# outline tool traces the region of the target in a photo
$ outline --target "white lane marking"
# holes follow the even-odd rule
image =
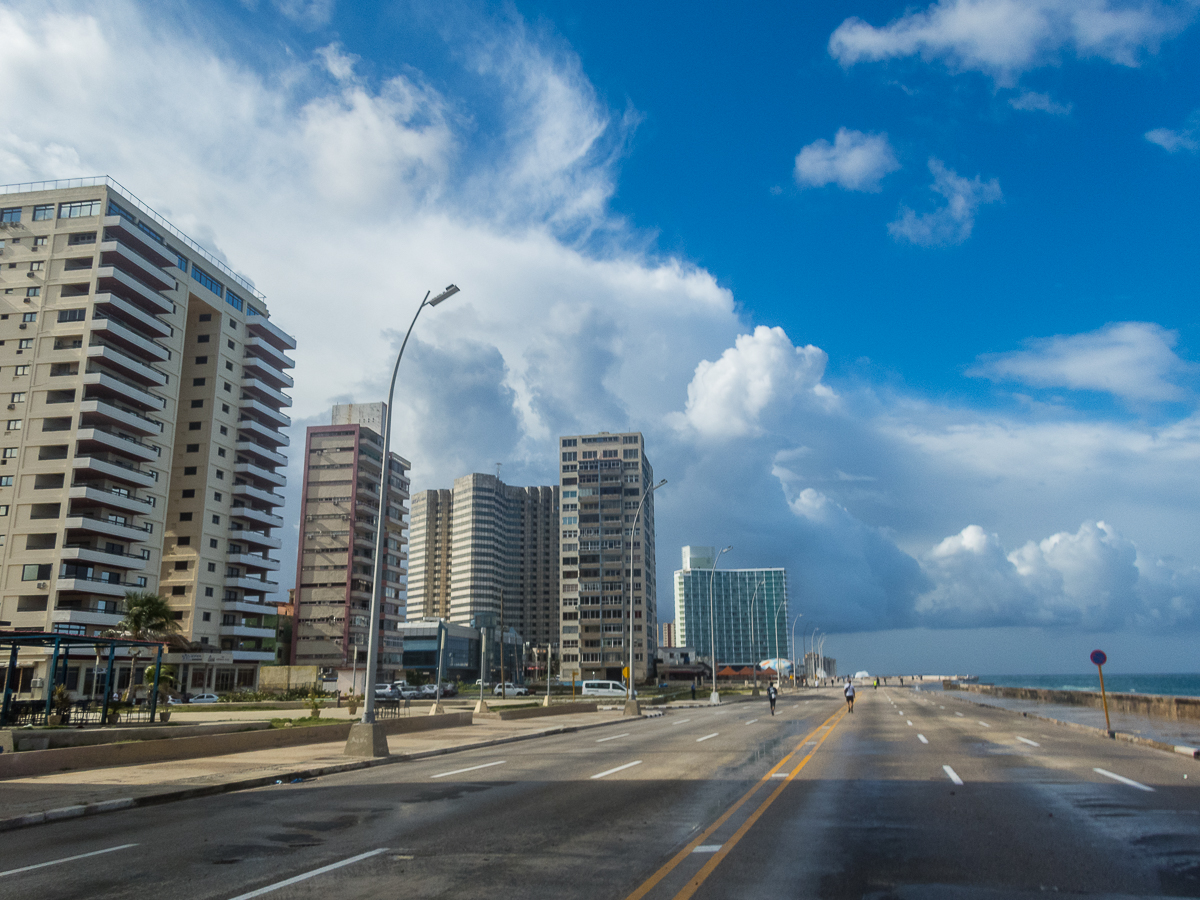
[[[959,712],[956,711],[955,714],[956,716],[963,717],[963,713]]]
[[[941,709],[945,709],[945,706],[943,705],[939,705],[940,710]]]
[[[1020,736],[1016,736],[1017,740],[1034,747],[1040,747],[1039,743],[1029,739]]]
[[[340,861],[253,891],[236,896],[230,900],[247,900],[314,877],[386,852],[388,848],[379,848],[374,850]]]
[[[918,737],[920,741],[924,744],[928,744],[929,742],[927,738],[922,734],[918,734]]]
[[[681,720],[673,721],[669,724],[676,725],[683,724],[691,721],[690,717]]]
[[[702,742],[715,737],[719,735],[719,731],[718,733],[712,733],[697,739],[696,742]]]
[[[756,719],[752,719],[745,722],[745,725],[755,724],[758,720],[756,717]]]
[[[593,780],[598,779],[614,773],[628,769],[641,764],[641,759],[633,762],[607,770],[589,777]]]
[[[959,785],[965,784],[955,771],[948,765],[943,765],[943,770],[954,784]]]
[[[716,853],[721,849],[722,845],[720,844],[710,844],[706,845],[700,845],[693,849],[692,853]]]
[[[598,739],[596,742],[605,742],[624,737],[629,736],[630,733],[624,733],[616,735],[610,736]]]
[[[977,720],[978,722],[981,726],[990,728],[989,724],[981,720]]]
[[[913,724],[911,720],[905,720],[907,721],[907,725],[911,727]]]
[[[904,716],[905,715],[903,711],[898,711],[898,713],[900,716]]]
[[[455,770],[441,773],[430,776],[433,778],[440,778],[503,764],[507,761],[505,760],[500,760],[492,762]]]
[[[1132,787],[1149,792],[1154,792],[1154,788],[1117,774],[1111,772],[1101,768],[1093,768],[1093,771],[1097,773]]]
[[[788,773],[786,772],[773,773],[772,778],[784,778],[788,777]]]
[[[0,877],[7,876],[86,858],[92,857],[138,846],[140,845],[136,843],[128,843],[100,850],[49,861],[0,872]]]

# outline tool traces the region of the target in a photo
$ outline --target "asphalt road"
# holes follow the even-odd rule
[[[1005,898],[1047,892],[1101,896],[1200,896],[1200,767],[1191,759],[1084,735],[939,694],[863,689],[852,715],[832,692],[784,698],[774,719],[764,702],[674,711],[661,718],[621,722],[610,727],[216,797],[66,821],[6,834],[0,844],[0,898],[339,898],[678,898]]]

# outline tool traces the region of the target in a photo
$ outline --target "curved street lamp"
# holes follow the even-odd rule
[[[756,649],[754,607],[756,598],[759,588],[765,584],[765,578],[760,580],[756,583],[750,606],[751,650],[754,683],[752,696],[756,697],[760,696],[757,682],[758,656]]]
[[[419,315],[426,306],[433,307],[459,292],[459,288],[452,284],[431,299],[429,290],[419,306],[405,335],[393,369],[381,428],[384,445],[381,469],[379,507],[375,545],[374,576],[369,622],[368,647],[364,688],[363,714],[360,722],[352,726],[346,749],[348,755],[371,756],[389,756],[386,736],[381,729],[375,728],[375,691],[379,642],[379,624],[384,587],[386,543],[385,519],[390,478],[390,434],[394,393],[400,361]]]
[[[716,705],[720,703],[719,693],[716,686],[717,662],[715,640],[715,625],[713,596],[716,567],[720,556],[732,549],[732,544],[715,554],[710,577],[710,643],[712,667],[712,691],[710,697],[710,703]]]
[[[795,653],[796,647],[794,636],[795,627],[799,620],[804,614],[798,613],[793,621],[791,632],[791,640],[790,644],[791,658],[793,665],[793,671],[792,675],[793,685],[794,689],[797,685],[797,678],[796,673],[797,669]]]
[[[639,502],[633,521],[633,526],[631,533],[629,566],[629,578],[623,581],[623,588],[627,582],[629,586],[629,675],[627,685],[627,697],[625,715],[640,715],[640,710],[634,696],[634,681],[635,677],[634,658],[634,634],[633,561],[633,536],[637,531],[643,506],[646,500],[656,490],[668,483],[665,478],[658,483],[647,489]]]

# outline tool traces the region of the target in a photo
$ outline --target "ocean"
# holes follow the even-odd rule
[[[1200,696],[1200,674],[1131,674],[1105,673],[1105,686],[1108,691],[1116,693],[1135,693],[1182,696]],[[1100,691],[1098,674],[1094,671],[1086,674],[1046,675],[979,675],[979,683],[1002,686],[1065,690]]]

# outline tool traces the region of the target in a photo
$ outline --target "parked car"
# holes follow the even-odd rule
[[[423,698],[432,698],[436,696],[437,692],[437,686],[433,684],[424,684],[419,689],[419,695]]]
[[[380,685],[375,687],[375,696],[376,700],[399,700],[402,696],[401,691],[392,685]]]
[[[607,681],[584,681],[582,688],[582,696],[589,696],[612,697],[624,697],[627,693],[626,687],[619,682]]]
[[[529,691],[525,686],[506,683],[496,685],[493,692],[497,696],[505,695],[518,696],[529,696]]]
[[[204,694],[192,695],[189,701],[191,704],[204,703],[215,703],[219,702],[219,697],[214,693],[202,693]]]

